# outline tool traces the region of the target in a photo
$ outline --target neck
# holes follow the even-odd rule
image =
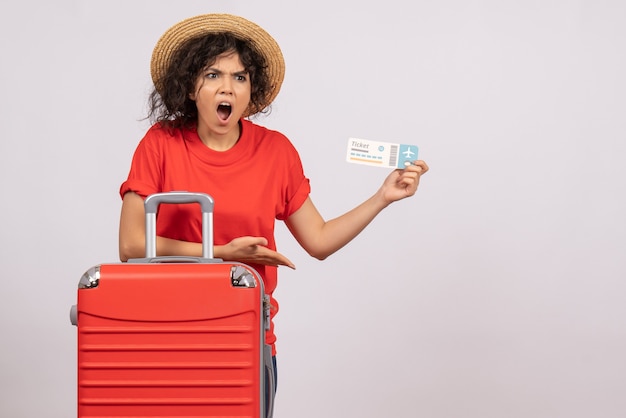
[[[241,123],[239,122],[236,127],[236,128],[224,133],[210,131],[198,129],[198,135],[203,143],[209,148],[216,151],[226,151],[232,148],[238,141],[240,137],[242,128],[241,127]]]

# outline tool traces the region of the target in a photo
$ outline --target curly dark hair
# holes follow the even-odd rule
[[[254,114],[264,110],[267,98],[271,91],[270,81],[267,70],[267,65],[264,57],[254,49],[250,43],[237,37],[230,33],[219,33],[193,38],[184,43],[172,56],[169,66],[159,83],[153,90],[149,97],[149,113],[148,118],[153,122],[159,122],[165,126],[172,128],[189,127],[195,124],[198,115],[196,103],[188,97],[194,90],[197,78],[205,68],[212,65],[221,54],[228,52],[237,52],[244,68],[249,74],[251,86],[251,98],[247,113]]]

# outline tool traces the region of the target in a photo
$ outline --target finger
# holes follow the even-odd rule
[[[420,165],[412,164],[405,169],[405,173],[416,173],[421,174],[425,171],[424,170],[423,166]]]
[[[249,237],[249,245],[252,246],[259,245],[263,246],[267,246],[268,245],[268,241],[266,238],[262,237]]]
[[[295,264],[285,257],[278,258],[274,257],[270,258],[265,258],[263,264],[265,264],[275,266],[283,266],[288,267],[295,270]]]
[[[262,246],[257,246],[257,260],[263,264],[275,266],[285,266],[290,268],[295,269],[295,265],[286,257],[282,254]]]
[[[413,166],[416,167],[420,167],[421,169],[421,173],[423,173],[427,172],[429,168],[425,161],[421,160],[417,160],[413,162]]]
[[[400,177],[401,176],[405,175],[408,173],[420,173],[424,170],[423,169],[422,167],[413,163],[412,163],[408,165],[403,169],[397,169],[397,171]]]
[[[291,268],[293,270],[295,270],[296,269],[295,264],[290,261],[290,260],[285,258],[285,260],[281,265]]]
[[[250,255],[258,253],[260,249],[266,248],[267,244],[267,239],[260,237],[241,237],[239,243],[242,251],[244,251]]]
[[[411,196],[416,191],[417,187],[417,182],[412,180],[408,180],[399,184],[398,187],[403,190],[406,194],[407,196]]]
[[[406,172],[401,174],[397,179],[397,183],[403,183],[408,180],[412,182],[416,181],[419,177],[419,173],[414,171],[410,172]]]
[[[280,265],[295,269],[295,265],[288,258],[282,254],[277,252],[273,252],[274,259],[276,260],[278,266],[279,265]]]

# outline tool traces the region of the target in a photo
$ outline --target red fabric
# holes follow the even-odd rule
[[[144,197],[157,192],[176,191],[205,192],[214,197],[214,241],[216,245],[226,244],[236,237],[247,236],[258,236],[267,238],[269,248],[276,249],[274,234],[275,219],[284,220],[300,208],[310,193],[309,180],[304,175],[299,155],[288,139],[280,133],[254,124],[242,119],[242,131],[240,139],[234,147],[224,152],[213,151],[204,145],[194,130],[176,130],[171,132],[156,125],[149,130],[136,149],[128,178],[120,187],[120,196],[131,190]],[[201,242],[201,215],[197,205],[162,205],[157,216],[157,235],[165,237],[194,242]],[[250,264],[260,273],[264,280],[266,293],[272,295],[277,285],[277,267]],[[274,346],[275,338],[273,321],[267,335],[267,343]],[[272,296],[272,319],[278,311],[278,304]]]

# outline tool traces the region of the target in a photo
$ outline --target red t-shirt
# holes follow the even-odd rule
[[[143,197],[157,192],[176,191],[201,192],[210,194],[214,200],[214,245],[223,245],[238,237],[245,236],[265,237],[268,241],[268,247],[275,250],[274,227],[275,219],[284,220],[300,208],[310,193],[309,180],[304,175],[299,155],[288,139],[282,134],[257,125],[243,118],[241,137],[234,147],[224,152],[214,151],[203,144],[195,130],[169,130],[156,125],[150,128],[135,151],[128,179],[121,185],[120,196],[131,190]],[[197,205],[161,205],[157,219],[157,236],[193,242],[201,242],[201,215]],[[277,267],[249,264],[260,273],[264,280],[266,293],[272,295],[277,285]],[[273,320],[265,341],[274,347],[275,339]],[[278,305],[272,296],[272,319],[278,310]]]

